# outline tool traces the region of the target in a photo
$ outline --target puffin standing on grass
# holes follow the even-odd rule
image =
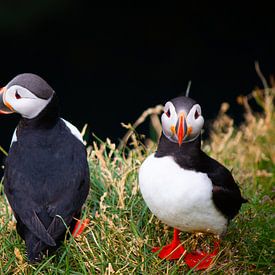
[[[75,229],[72,235],[77,235],[81,226],[77,220],[81,215],[81,210],[89,192],[89,172],[85,148],[81,135],[75,126],[60,117],[57,95],[45,80],[35,74],[25,73],[17,76],[4,87],[0,89],[0,114],[19,113],[22,117],[14,133],[8,156],[5,162],[4,181],[4,190],[16,219],[17,232],[25,240],[28,260],[32,263],[41,260],[44,252],[56,250],[64,239],[67,229],[64,223],[70,228],[71,232]]]
[[[180,258],[186,252],[179,239],[179,232],[182,231],[194,233],[199,232],[211,233],[218,236],[224,236],[229,222],[238,212],[242,204],[247,201],[241,195],[239,188],[228,169],[204,153],[201,149],[201,132],[204,122],[200,106],[192,98],[181,96],[168,101],[165,105],[161,120],[163,129],[156,152],[145,159],[139,170],[139,184],[142,195],[149,208],[157,218],[166,224],[174,228],[174,237],[172,243],[165,246],[161,249],[154,247],[153,252],[158,251],[158,257],[171,260]],[[219,242],[217,241],[213,252],[196,251],[185,255],[185,261],[191,268],[204,269],[210,265],[212,260],[219,250]]]

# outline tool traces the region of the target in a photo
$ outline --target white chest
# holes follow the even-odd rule
[[[172,157],[167,157],[157,158],[152,154],[142,164],[139,171],[139,183],[141,192],[146,203],[151,211],[161,220],[170,226],[175,227],[181,230],[189,232],[210,232],[216,234],[221,234],[226,230],[227,220],[216,208],[212,200],[212,183],[207,174],[183,169],[174,161]]]

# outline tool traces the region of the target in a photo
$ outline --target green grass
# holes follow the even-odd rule
[[[150,251],[153,246],[162,246],[168,243],[172,237],[172,229],[161,223],[147,208],[138,189],[137,175],[140,165],[146,156],[155,149],[157,145],[151,144],[147,149],[134,138],[134,143],[130,149],[119,150],[108,140],[104,142],[98,141],[88,148],[91,177],[91,189],[83,214],[91,219],[91,223],[84,233],[76,240],[69,238],[54,256],[44,258],[40,264],[30,265],[26,262],[25,249],[24,243],[15,231],[15,226],[11,219],[11,215],[3,195],[0,198],[0,274],[149,274],[189,274],[200,273],[191,270],[186,266],[183,259],[171,262],[160,259]],[[204,142],[204,150],[224,164],[233,171],[234,176],[238,181],[244,196],[249,199],[249,203],[245,204],[236,218],[231,222],[226,235],[221,243],[221,250],[214,263],[206,272],[213,274],[272,274],[272,256],[274,240],[274,189],[273,185],[275,172],[274,160],[275,156],[274,145],[275,132],[273,107],[273,103],[262,115],[252,114],[253,120],[247,119],[243,126],[235,129],[231,119],[224,112],[220,114],[215,123],[209,142]],[[188,248],[194,239],[192,235],[181,232],[181,238]],[[211,241],[211,236],[205,236],[205,240]]]

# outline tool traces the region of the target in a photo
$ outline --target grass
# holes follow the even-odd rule
[[[30,265],[26,262],[25,246],[16,232],[14,223],[3,194],[0,198],[0,274],[153,274],[193,274],[197,272],[188,269],[183,259],[172,262],[161,260],[150,251],[153,246],[161,246],[167,244],[172,236],[172,229],[163,224],[149,211],[144,202],[139,191],[137,177],[138,170],[145,157],[156,149],[156,144],[149,140],[145,140],[132,133],[128,147],[117,148],[110,140],[100,141],[99,139],[87,148],[91,175],[91,190],[84,211],[84,215],[90,218],[91,222],[84,234],[76,239],[68,239],[55,255],[44,258],[40,264]],[[210,268],[202,273],[219,274],[271,274],[275,272],[272,266],[272,245],[274,241],[273,229],[274,219],[274,196],[275,152],[274,148],[275,140],[274,94],[275,88],[267,88],[263,90],[257,90],[248,96],[239,98],[239,103],[243,105],[245,110],[245,121],[240,127],[236,128],[233,121],[226,113],[228,105],[224,103],[218,116],[213,125],[209,140],[203,143],[204,150],[232,170],[235,178],[238,182],[244,196],[249,199],[249,203],[243,205],[239,215],[231,222],[227,234],[221,243],[221,251]],[[187,247],[193,246],[194,238],[191,234],[181,233],[181,237]],[[248,102],[255,100],[264,110],[259,114],[254,112]],[[212,238],[206,235],[205,242]]]

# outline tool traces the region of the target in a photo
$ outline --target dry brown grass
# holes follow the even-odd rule
[[[171,237],[171,230],[155,218],[147,208],[139,192],[137,177],[139,167],[148,154],[156,149],[156,144],[149,139],[142,139],[131,125],[127,125],[127,146],[118,147],[108,139],[104,142],[97,139],[93,144],[88,147],[88,155],[91,173],[91,191],[85,207],[84,215],[90,218],[91,222],[84,234],[76,239],[69,239],[57,254],[49,258],[45,257],[44,261],[38,265],[28,265],[24,254],[25,247],[15,231],[14,224],[11,220],[11,214],[2,195],[0,201],[0,274],[7,274],[179,274],[187,274],[189,270],[182,259],[172,262],[162,261],[150,251],[152,246],[165,245]],[[233,171],[234,176],[238,181],[245,196],[249,198],[250,203],[244,206],[239,216],[231,223],[227,235],[223,241],[221,251],[212,266],[206,273],[217,274],[272,274],[271,246],[272,226],[270,216],[273,210],[272,184],[274,183],[274,162],[275,158],[274,143],[275,132],[274,107],[275,87],[254,90],[250,95],[239,98],[238,102],[244,106],[244,122],[240,127],[236,128],[232,119],[226,113],[229,107],[227,103],[222,104],[220,112],[213,125],[209,141],[204,141],[203,149]],[[151,116],[159,133],[159,126],[157,114],[161,107],[156,108],[144,113],[141,121],[145,120],[145,114]],[[259,113],[254,112],[248,103],[254,99],[263,108],[263,112]],[[182,233],[182,239],[186,241],[187,247],[193,245],[194,239],[191,235]]]

